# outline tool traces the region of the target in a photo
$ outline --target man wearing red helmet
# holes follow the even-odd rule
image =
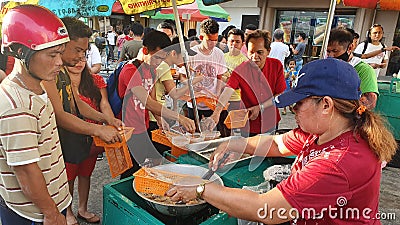
[[[0,215],[2,225],[20,225],[27,224],[66,225],[65,212],[67,207],[71,202],[71,196],[68,189],[67,177],[58,136],[55,114],[46,92],[41,85],[41,81],[54,81],[63,64],[61,56],[69,39],[67,31],[63,23],[50,11],[39,6],[25,5],[10,10],[3,19],[2,30],[2,44],[3,52],[16,58],[13,71],[0,85],[0,187]]]
[[[43,82],[46,90],[53,105],[56,116],[58,126],[73,133],[83,134],[93,136],[98,136],[106,142],[111,143],[121,141],[120,133],[114,127],[120,128],[123,125],[121,121],[95,110],[87,104],[77,97],[79,92],[78,87],[71,84],[71,79],[66,69],[62,68],[55,80]],[[75,18],[66,17],[61,19],[65,25],[69,35],[70,40],[66,45],[65,50],[62,55],[63,65],[72,67],[82,60],[89,45],[89,39],[92,34],[91,29],[81,21]],[[62,144],[67,138],[64,136],[60,136],[64,159],[67,172],[68,182],[70,188],[70,192],[73,193],[74,188],[75,175],[78,175],[79,183],[78,193],[80,202],[87,202],[90,188],[90,176],[94,167],[89,165],[88,160],[89,156],[79,161],[75,160],[76,151],[72,148]],[[80,204],[77,216],[88,221],[99,222],[99,218],[95,214],[88,212],[86,204]],[[84,118],[115,126],[105,126],[93,123],[86,122],[70,112],[76,112],[76,107]],[[66,216],[68,224],[78,224],[71,207],[68,207]],[[64,96],[68,96],[68,100],[65,99]],[[83,153],[86,149],[80,149]]]

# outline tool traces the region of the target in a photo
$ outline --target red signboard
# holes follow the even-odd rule
[[[343,0],[343,4],[346,6],[350,6],[364,8],[368,8],[375,9],[377,5],[378,0]]]

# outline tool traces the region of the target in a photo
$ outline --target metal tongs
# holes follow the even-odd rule
[[[212,168],[208,168],[210,169],[202,176],[202,179],[207,180],[209,180],[216,171],[215,172]],[[218,169],[221,164],[222,163],[226,160],[230,153],[229,152],[225,152],[225,153],[222,158],[218,161]]]

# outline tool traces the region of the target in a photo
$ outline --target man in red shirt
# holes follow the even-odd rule
[[[270,51],[271,37],[268,31],[257,30],[249,35],[246,40],[246,45],[248,49],[248,56],[250,60],[244,62],[235,69],[227,82],[227,86],[223,91],[219,99],[219,103],[212,115],[210,117],[213,121],[208,120],[206,124],[208,128],[211,128],[219,118],[221,111],[228,101],[235,89],[240,89],[242,102],[249,112],[250,126],[249,130],[244,131],[251,136],[276,129],[280,120],[280,116],[277,107],[269,107],[264,110],[263,103],[277,95],[284,92],[286,85],[283,71],[283,67],[279,60],[267,57]]]

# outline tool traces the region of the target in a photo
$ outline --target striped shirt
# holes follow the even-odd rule
[[[26,165],[32,163],[37,163],[43,174],[49,194],[56,204],[60,212],[67,208],[72,199],[69,193],[66,172],[57,130],[55,115],[52,105],[46,94],[41,95],[37,95],[21,87],[10,80],[11,75],[0,84],[0,194],[9,208],[19,215],[30,220],[37,222],[43,222],[43,215],[38,208],[24,195],[11,166],[17,166]]]

